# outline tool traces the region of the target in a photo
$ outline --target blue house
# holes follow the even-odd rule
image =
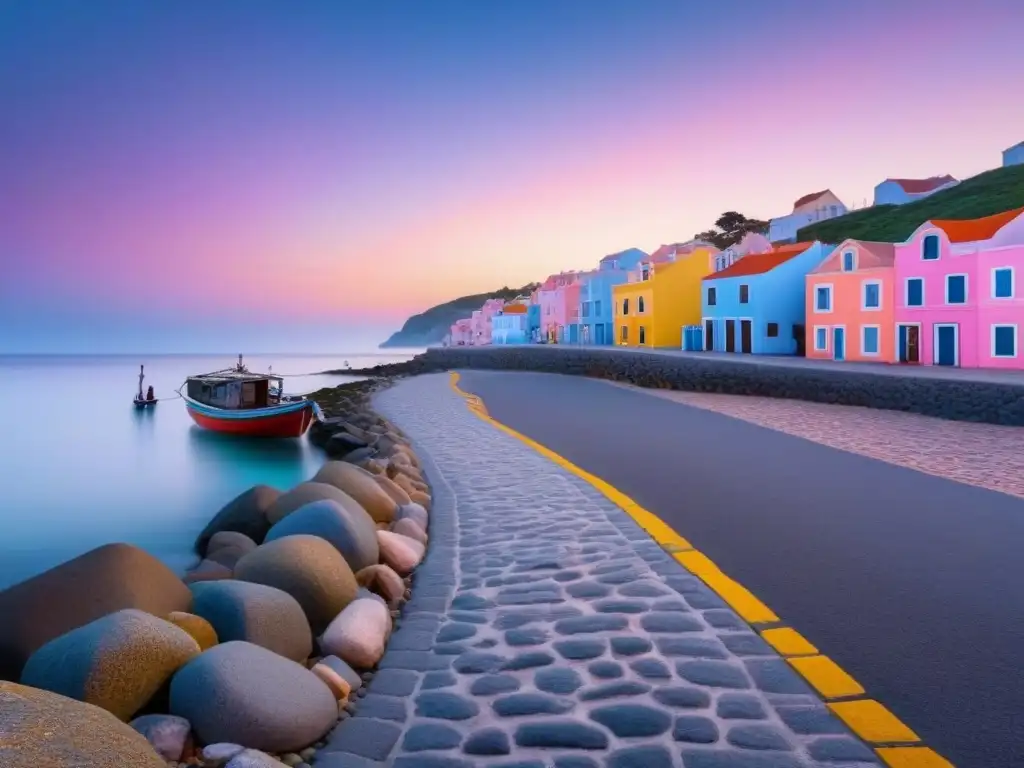
[[[820,264],[835,248],[816,241],[784,245],[767,252],[745,256],[726,269],[708,276],[702,282],[702,327],[705,350],[770,355],[803,355],[805,347],[805,278],[808,272]]]
[[[614,310],[612,294],[613,286],[626,282],[629,271],[638,268],[641,261],[648,258],[648,254],[636,247],[601,258],[597,272],[581,281],[579,322],[569,326],[569,337],[586,345],[610,345],[614,343]]]
[[[922,199],[943,190],[953,187],[960,183],[956,178],[947,174],[940,176],[935,176],[923,179],[909,179],[889,178],[877,185],[874,191],[874,205],[900,205]]]
[[[1024,164],[1024,141],[1003,151],[1002,155],[1003,159],[1002,165],[1005,167]]]
[[[540,340],[540,331],[541,309],[539,304],[531,303],[528,307],[527,311],[526,330],[526,339],[527,343],[534,343]]]

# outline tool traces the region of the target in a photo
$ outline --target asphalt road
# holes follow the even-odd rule
[[[482,397],[492,417],[537,441],[622,490],[674,528],[845,669],[923,738],[924,742],[962,768],[1024,766],[1024,555],[1024,500],[938,478],[835,449],[724,416],[594,380],[534,373],[463,371],[459,387]]]

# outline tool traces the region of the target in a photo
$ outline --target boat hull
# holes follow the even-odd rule
[[[294,438],[301,437],[308,429],[316,417],[316,404],[312,401],[305,401],[269,408],[234,411],[211,408],[186,399],[186,405],[189,415],[199,427],[215,432],[247,437]]]

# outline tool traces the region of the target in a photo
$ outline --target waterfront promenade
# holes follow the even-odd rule
[[[1024,674],[1018,660],[1024,643],[1024,595],[1015,587],[1024,577],[1017,544],[1024,532],[1024,499],[898,466],[899,456],[883,461],[757,425],[748,407],[747,421],[730,417],[720,395],[714,410],[673,402],[668,398],[715,398],[695,393],[650,393],[587,378],[512,372],[464,371],[460,386],[481,397],[491,415],[625,492],[672,527],[805,636],[924,738],[925,742],[959,766],[1013,765],[1010,756],[1024,754],[1024,739],[1015,723],[1024,706]],[[919,419],[918,434],[935,454],[983,449],[984,439],[957,445],[956,429],[994,430],[1005,447],[1016,440],[1016,428],[956,424],[907,414],[872,411],[876,418]],[[778,400],[790,412],[775,423],[800,420],[799,407],[845,408]],[[991,475],[1005,471],[1004,457],[994,456]],[[838,418],[832,437],[851,423]],[[885,452],[885,435],[870,450]]]

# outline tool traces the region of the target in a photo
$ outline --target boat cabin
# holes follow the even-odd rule
[[[281,403],[282,379],[271,375],[229,370],[191,377],[187,378],[187,397],[195,402],[212,407],[231,410],[263,408]]]

